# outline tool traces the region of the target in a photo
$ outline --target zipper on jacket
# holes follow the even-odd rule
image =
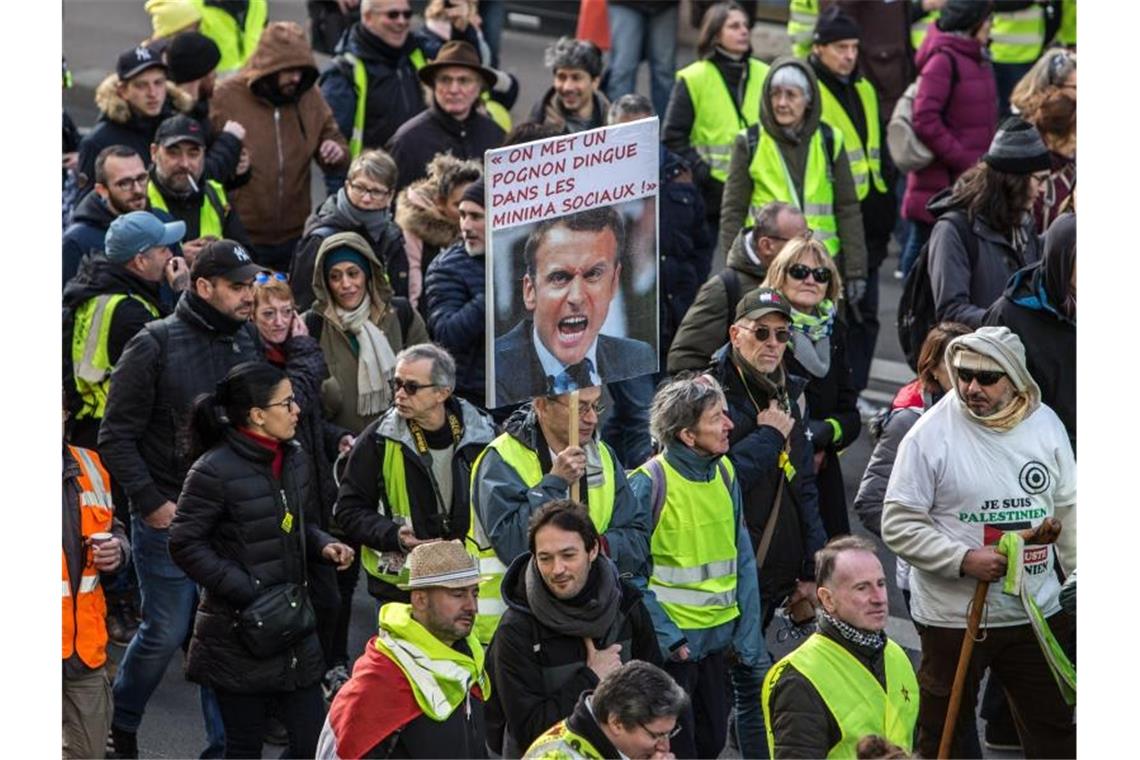
[[[274,123],[278,164],[277,179],[277,198],[276,209],[277,221],[279,225],[282,223],[281,214],[283,200],[284,170],[284,161],[283,148],[281,139],[280,120],[280,107],[274,107]]]

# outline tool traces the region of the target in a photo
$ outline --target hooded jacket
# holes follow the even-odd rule
[[[706,368],[713,354],[728,340],[728,328],[732,323],[736,304],[731,302],[726,278],[735,278],[738,285],[735,294],[737,298],[759,286],[765,277],[765,268],[752,258],[748,251],[750,230],[740,230],[726,256],[726,270],[713,275],[702,285],[689,309],[686,311],[669,349],[667,364],[668,372],[674,374],[683,370]]]
[[[312,305],[314,298],[312,287],[315,258],[320,245],[327,237],[338,232],[355,232],[369,242],[377,259],[385,264],[385,272],[395,295],[407,297],[408,279],[408,267],[402,232],[393,220],[385,224],[379,239],[373,240],[367,228],[361,226],[338,207],[338,194],[344,191],[342,187],[322,203],[306,220],[302,239],[298,244],[290,269],[289,278],[298,311],[307,310]]]
[[[472,159],[482,162],[485,151],[499,147],[505,138],[503,129],[474,105],[466,119],[460,121],[440,109],[433,99],[431,106],[402,124],[386,146],[397,166],[398,174],[397,190],[403,189],[413,182],[426,176],[427,166],[437,153],[448,153],[462,160]]]
[[[413,304],[417,304],[423,289],[423,278],[426,268],[422,262],[431,261],[442,251],[457,241],[460,235],[458,220],[451,219],[437,206],[435,200],[439,195],[438,182],[430,176],[413,183],[400,192],[397,199],[396,222],[403,232],[408,265],[408,286],[409,298]]]
[[[1067,307],[1070,297],[1070,279],[1075,265],[1076,245],[1076,218],[1074,214],[1065,214],[1052,224],[1045,236],[1043,257],[1040,262],[1017,271],[1010,280],[1002,297],[987,311],[983,321],[984,325],[1005,325],[1020,337],[1025,348],[1028,370],[1041,388],[1042,401],[1058,414],[1076,452],[1076,397],[1077,375],[1075,293],[1071,310]]]
[[[525,552],[512,562],[503,577],[502,594],[507,610],[503,615],[487,653],[487,669],[496,687],[487,706],[488,740],[493,743],[502,740],[506,746],[495,751],[506,757],[521,756],[535,739],[552,725],[572,712],[581,692],[596,688],[599,678],[587,664],[586,648],[582,638],[565,634],[548,624],[530,607],[526,590],[527,569],[532,561],[532,552]],[[642,601],[642,594],[630,583],[619,580],[618,622],[615,637],[593,642],[599,650],[622,642],[621,661],[642,660],[661,667],[662,661],[651,618]],[[590,568],[591,577],[607,583],[608,574],[598,563],[611,563],[600,553]],[[551,594],[544,583],[542,592]]]
[[[327,362],[330,376],[322,385],[321,396],[326,418],[358,435],[372,420],[361,416],[356,411],[358,358],[335,310],[335,304],[327,288],[323,266],[324,257],[330,250],[348,247],[360,253],[369,263],[368,293],[371,300],[371,321],[382,330],[395,354],[408,346],[430,341],[422,319],[404,300],[393,296],[382,266],[370,246],[360,244],[351,233],[338,233],[325,239],[317,251],[312,280],[312,287],[315,299],[312,308],[303,316],[310,334],[319,341]]]
[[[111,73],[96,87],[95,102],[100,111],[100,115],[93,129],[80,143],[77,171],[86,176],[89,183],[80,191],[85,193],[94,186],[96,157],[104,148],[114,145],[123,145],[136,151],[148,168],[151,164],[150,148],[159,125],[166,119],[181,113],[195,117],[195,98],[172,82],[166,81],[167,97],[159,115],[152,118],[142,116],[134,112],[128,102],[118,94],[117,89],[120,81],[117,74]],[[206,130],[208,136],[204,175],[223,181],[232,179],[240,158],[241,143],[231,135],[221,133],[220,125],[215,133]]]
[[[239,214],[254,245],[275,245],[300,237],[306,219],[311,211],[311,160],[317,160],[323,170],[345,169],[349,163],[347,146],[320,91],[312,88],[318,75],[310,47],[302,28],[293,22],[272,22],[265,28],[255,52],[238,73],[218,85],[211,103],[210,117],[214,128],[220,130],[227,120],[239,121],[247,131],[245,146],[250,151],[252,174],[248,183],[230,193],[230,199]],[[300,68],[303,72],[296,97],[288,99],[276,93],[276,74],[288,68]],[[342,161],[331,166],[319,158],[318,148],[326,139],[336,142],[345,153]]]
[[[117,216],[98,193],[89,193],[80,200],[73,213],[72,222],[64,232],[62,241],[63,285],[65,289],[68,283],[79,271],[81,261],[85,255],[103,251],[106,232],[110,224]]]
[[[457,242],[433,260],[426,273],[421,312],[427,315],[427,326],[435,341],[450,352],[457,365],[456,393],[477,406],[485,405],[485,254],[470,254],[462,242]]]
[[[776,143],[794,184],[796,196],[802,200],[805,175],[812,137],[820,127],[822,105],[818,82],[811,66],[805,61],[787,57],[776,59],[767,73],[762,89],[759,124],[748,129],[765,131]],[[829,164],[829,174],[833,184],[833,210],[840,242],[841,272],[845,279],[866,277],[867,256],[861,212],[853,178],[845,151],[840,151],[839,158]],[[729,250],[748,213],[753,191],[753,180],[749,170],[753,157],[749,144],[749,130],[743,130],[734,140],[722,200],[718,250]],[[797,66],[806,78],[811,90],[811,101],[805,112],[798,136],[794,136],[776,123],[771,106],[771,82],[775,73],[784,66]]]
[[[943,32],[932,23],[915,58],[920,77],[913,108],[913,123],[916,136],[935,155],[932,164],[909,174],[902,206],[903,218],[932,225],[937,217],[927,206],[935,194],[948,187],[985,153],[995,133],[998,119],[997,92],[992,65],[979,41],[965,34]]]

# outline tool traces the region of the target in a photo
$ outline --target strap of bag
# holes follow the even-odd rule
[[[783,490],[786,478],[784,472],[778,469],[778,483],[775,497],[772,508],[764,527],[759,545],[756,551],[756,566],[758,571],[762,566],[770,547],[781,506]],[[786,442],[782,453],[786,454],[789,450]]]
[[[651,479],[651,504],[653,529],[657,527],[665,499],[665,476],[661,463],[657,457],[653,457],[645,465]]]
[[[727,307],[727,314],[734,314],[735,309],[741,298],[741,285],[738,272],[731,267],[727,267],[717,274],[725,288]]]

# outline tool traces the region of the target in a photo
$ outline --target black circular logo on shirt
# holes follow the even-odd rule
[[[1031,461],[1022,468],[1019,475],[1019,485],[1027,494],[1034,495],[1042,493],[1051,486],[1051,478],[1048,470],[1041,462]]]

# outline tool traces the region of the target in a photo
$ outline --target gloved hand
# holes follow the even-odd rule
[[[845,286],[845,291],[846,297],[849,303],[853,308],[859,304],[863,299],[866,293],[867,285],[867,281],[865,277],[855,277],[847,280]]]

